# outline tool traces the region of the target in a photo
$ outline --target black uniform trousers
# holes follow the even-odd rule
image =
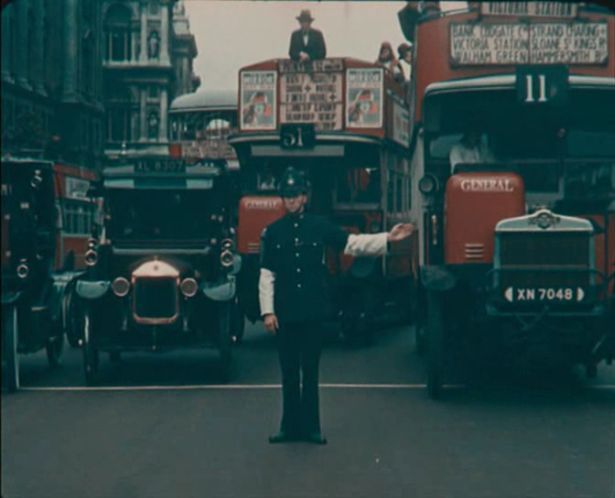
[[[283,412],[280,430],[291,435],[305,435],[320,431],[319,400],[319,365],[323,341],[322,323],[317,321],[286,324],[282,324],[277,333],[277,342],[282,378]]]

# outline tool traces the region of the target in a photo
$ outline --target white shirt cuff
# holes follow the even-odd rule
[[[261,313],[261,317],[267,314],[274,314],[274,290],[275,274],[269,270],[261,267],[259,282],[259,300]]]

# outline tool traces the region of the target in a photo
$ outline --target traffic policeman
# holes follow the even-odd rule
[[[410,236],[413,230],[412,224],[398,224],[389,232],[366,235],[349,234],[323,217],[306,213],[305,208],[308,201],[308,184],[302,172],[289,167],[284,173],[280,185],[280,194],[283,199],[286,215],[269,225],[263,233],[261,243],[261,267],[259,283],[259,298],[265,330],[276,335],[282,379],[283,413],[279,432],[269,438],[270,444],[301,440],[317,444],[327,444],[321,432],[319,412],[318,373],[322,342],[322,322],[331,316],[331,302],[326,283],[325,248],[329,247],[353,256],[377,256],[386,254],[389,242],[402,240]]]

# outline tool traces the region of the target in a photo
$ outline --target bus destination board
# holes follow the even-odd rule
[[[606,64],[608,56],[608,24],[604,22],[555,22],[543,23],[535,22],[527,23],[451,23],[450,28],[450,48],[451,62],[452,66],[475,65],[556,64],[576,64],[595,65]]]

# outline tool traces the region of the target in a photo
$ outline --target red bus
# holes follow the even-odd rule
[[[56,205],[58,209],[60,225],[57,238],[57,247],[55,265],[56,269],[81,270],[86,268],[84,256],[87,249],[87,241],[91,237],[95,222],[96,205],[88,196],[88,192],[93,183],[97,180],[98,176],[95,171],[85,168],[56,162],[53,166],[56,195]]]
[[[446,379],[449,354],[468,345],[471,339],[484,343],[494,341],[498,346],[487,350],[526,359],[538,355],[544,361],[585,365],[589,376],[595,376],[597,363],[615,357],[612,321],[615,254],[615,18],[612,11],[587,4],[556,2],[469,2],[470,8],[446,14],[410,1],[399,15],[402,29],[414,48],[414,80],[411,93],[412,107],[411,172],[418,202],[413,205],[413,216],[419,224],[420,286],[424,312],[416,334],[419,349],[427,346],[429,395],[437,398]]]
[[[234,169],[238,166],[235,151],[227,142],[228,136],[237,130],[237,96],[235,91],[200,91],[176,97],[171,104],[169,111],[170,125],[169,150],[172,157],[182,157],[189,160],[226,160],[230,168]]]
[[[271,222],[283,215],[282,203],[276,189],[281,173],[290,165],[305,172],[311,186],[310,211],[328,216],[350,232],[377,232],[389,229],[393,224],[409,220],[411,204],[408,152],[409,140],[408,131],[409,117],[404,89],[387,70],[375,64],[350,58],[331,58],[304,64],[284,59],[269,60],[242,68],[239,73],[239,131],[228,139],[236,151],[240,162],[241,192],[238,217],[238,248],[243,260],[240,284],[240,298],[247,317],[253,321],[260,318],[257,289],[261,232]],[[376,318],[382,316],[385,309],[406,315],[412,301],[410,284],[416,267],[411,246],[415,241],[408,241],[393,248],[392,254],[381,258],[351,258],[332,253],[325,255],[334,290],[334,306],[346,337],[369,339]]]

